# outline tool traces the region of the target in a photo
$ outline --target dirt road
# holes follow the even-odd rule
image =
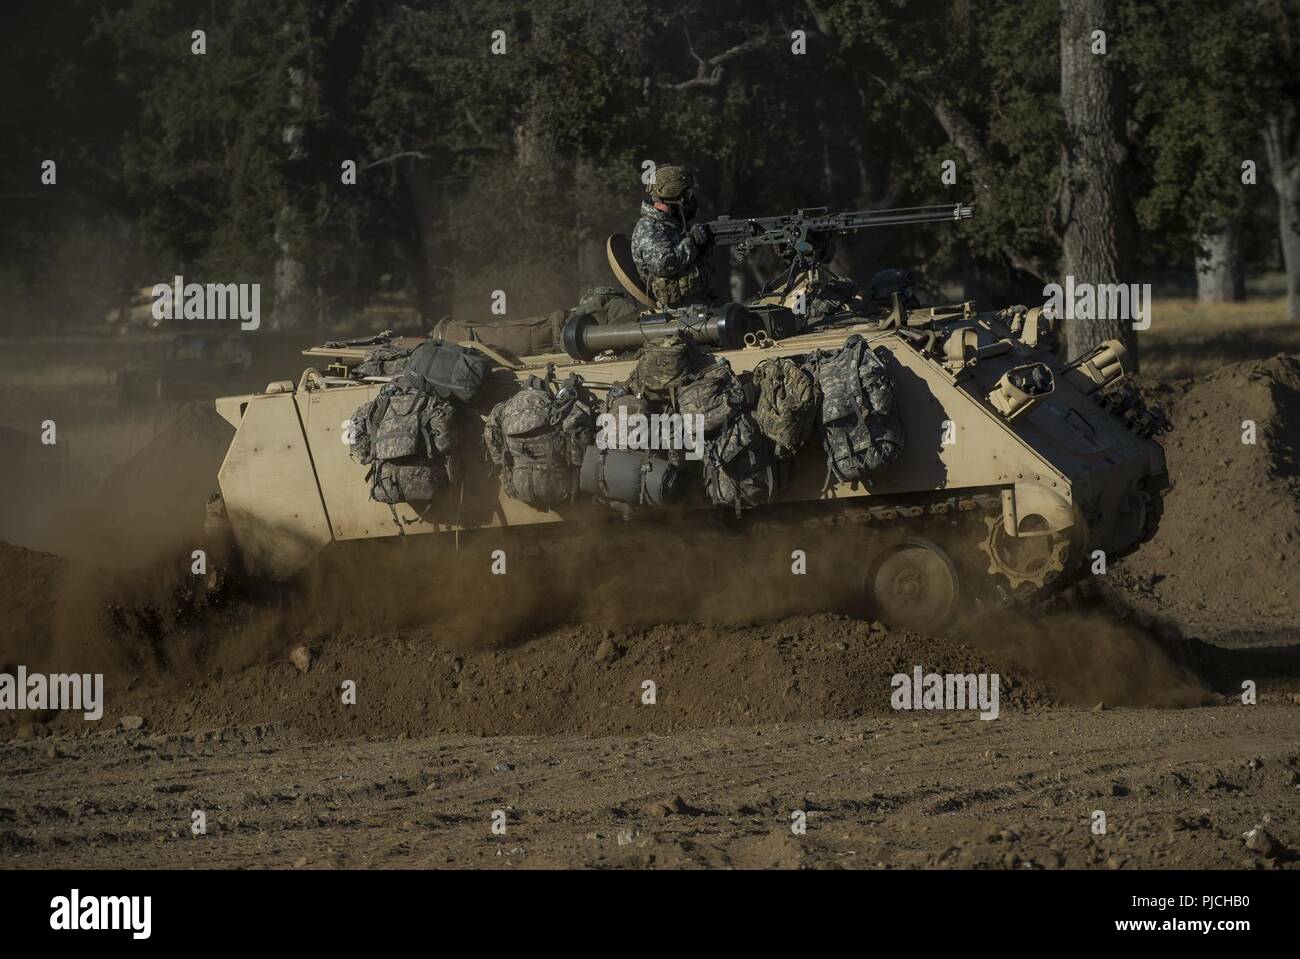
[[[59,739],[0,745],[0,759],[8,770],[0,810],[0,851],[7,866],[144,867],[727,867],[1246,867],[1295,866],[1300,840],[1294,821],[1300,765],[1300,704],[1172,710],[1053,710],[1008,716],[996,722],[935,716],[693,729],[667,736],[513,737],[308,741],[284,725],[237,727],[197,734],[122,733],[73,742]],[[1248,849],[1243,834],[1260,825],[1282,845],[1272,856]],[[206,814],[206,835],[192,834],[194,810]],[[505,835],[492,832],[496,810],[503,811]],[[806,833],[795,834],[797,810],[806,814]],[[1098,811],[1105,814],[1105,835],[1093,834]]]

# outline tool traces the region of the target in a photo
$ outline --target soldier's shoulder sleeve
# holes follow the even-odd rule
[[[634,229],[632,237],[632,252],[634,262],[639,270],[659,277],[673,277],[688,269],[698,256],[698,250],[689,235],[681,235],[667,224],[655,221],[647,217],[642,217]]]
[[[634,227],[630,238],[632,257],[635,265],[641,272],[649,272],[646,260],[647,247],[651,242],[650,234],[653,224],[645,217],[640,217]]]

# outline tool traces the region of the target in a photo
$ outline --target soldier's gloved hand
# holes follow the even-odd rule
[[[713,243],[713,235],[711,230],[706,223],[698,223],[690,228],[689,235],[698,247],[707,247]]]

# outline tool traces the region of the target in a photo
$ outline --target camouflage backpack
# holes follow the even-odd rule
[[[584,292],[573,312],[576,315],[591,315],[598,325],[633,322],[637,320],[643,308],[623,291],[610,287],[594,287]]]
[[[571,375],[554,393],[549,383],[535,376],[513,396],[495,406],[487,418],[483,435],[488,457],[499,474],[507,496],[536,507],[549,507],[571,499],[577,488],[577,477],[586,448],[595,440],[594,403],[576,375]]]
[[[411,353],[410,349],[403,349],[383,344],[367,352],[361,363],[352,369],[353,375],[359,377],[382,376],[395,376],[404,372]]]
[[[743,510],[771,502],[775,489],[775,475],[772,465],[770,444],[748,410],[749,402],[744,385],[725,360],[718,360],[673,390],[675,409],[684,415],[703,416],[703,475],[705,492],[712,504],[732,506],[738,514]]]
[[[745,391],[739,379],[725,360],[718,360],[672,388],[673,405],[678,412],[684,415],[698,415],[703,417],[704,430],[703,436],[714,437],[746,408]]]
[[[626,410],[626,415],[648,415],[650,411],[650,404],[644,397],[635,393],[631,385],[624,383],[615,383],[608,389],[603,406],[604,412],[617,415],[620,409]]]
[[[706,440],[704,448],[703,475],[706,494],[713,504],[733,506],[738,516],[742,510],[770,503],[775,493],[776,477],[773,469],[769,443],[749,413],[741,411],[716,437]]]
[[[755,419],[761,431],[772,443],[775,458],[783,460],[792,457],[811,433],[817,410],[817,399],[813,378],[789,358],[782,357],[763,361],[754,370],[752,376],[759,393],[755,414]]]
[[[821,399],[821,434],[828,461],[828,485],[832,476],[841,481],[855,482],[895,460],[901,452],[903,441],[897,406],[895,383],[882,358],[870,349],[862,336],[853,334],[839,351],[821,351],[808,358],[807,367],[813,374]]]
[[[419,391],[404,391],[394,383],[382,388],[374,400],[358,409],[351,419],[351,456],[364,465],[370,465],[371,499],[393,506],[398,503],[428,504],[439,489],[458,478],[458,462],[455,451],[455,409],[449,402]]]
[[[607,391],[602,411],[610,419],[598,422],[601,434],[600,441],[604,449],[622,449],[626,447],[626,437],[620,436],[618,431],[620,412],[626,422],[631,423],[635,417],[648,417],[651,412],[649,403],[644,397],[633,392],[629,385],[617,382]]]
[[[679,332],[671,336],[659,338],[648,343],[641,348],[634,375],[636,387],[653,399],[666,400],[670,397],[673,387],[687,376],[709,364],[711,357],[695,341],[685,334]]]

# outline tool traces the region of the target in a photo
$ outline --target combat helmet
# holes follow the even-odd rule
[[[683,224],[694,218],[697,208],[694,174],[686,167],[674,164],[668,164],[657,167],[653,180],[646,186],[652,200],[664,203],[675,208]]]
[[[647,191],[654,200],[670,203],[680,203],[694,190],[695,182],[694,175],[684,166],[669,164],[657,167],[653,180],[647,186]]]

